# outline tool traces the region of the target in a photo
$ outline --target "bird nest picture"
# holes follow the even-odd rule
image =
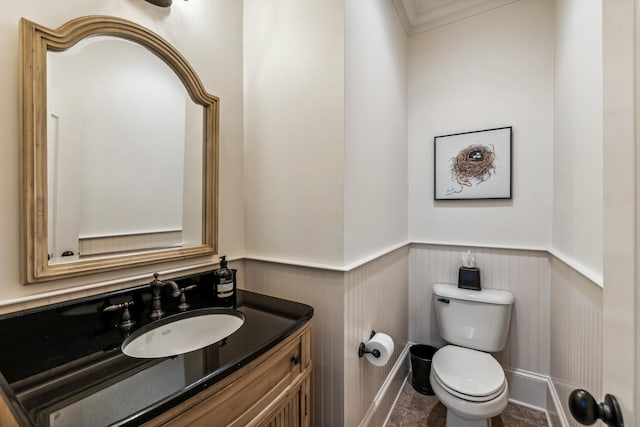
[[[440,136],[435,137],[434,194],[434,200],[489,199],[511,199],[511,161],[512,127],[505,127],[493,129]]]

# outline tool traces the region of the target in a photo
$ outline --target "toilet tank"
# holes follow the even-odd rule
[[[433,288],[435,312],[440,335],[448,343],[487,352],[495,352],[500,351],[504,348],[509,330],[512,306],[514,301],[514,296],[511,292],[500,290],[485,289],[478,291],[461,289],[454,285],[440,284],[435,284]]]

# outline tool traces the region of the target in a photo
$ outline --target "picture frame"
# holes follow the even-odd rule
[[[434,137],[434,200],[512,199],[512,126],[460,133],[438,136]]]

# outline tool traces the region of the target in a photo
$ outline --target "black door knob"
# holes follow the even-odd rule
[[[615,396],[609,394],[605,395],[604,402],[598,403],[590,393],[582,389],[576,389],[570,393],[568,402],[570,411],[573,417],[580,423],[584,425],[589,425],[593,424],[599,419],[609,426],[620,427],[624,426],[621,408]]]

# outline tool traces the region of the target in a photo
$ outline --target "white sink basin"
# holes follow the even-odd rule
[[[122,343],[122,352],[129,356],[139,358],[156,358],[172,356],[189,352],[215,343],[231,335],[243,325],[245,318],[241,312],[231,309],[211,308],[207,309],[198,309],[163,318],[153,322],[137,330]]]

